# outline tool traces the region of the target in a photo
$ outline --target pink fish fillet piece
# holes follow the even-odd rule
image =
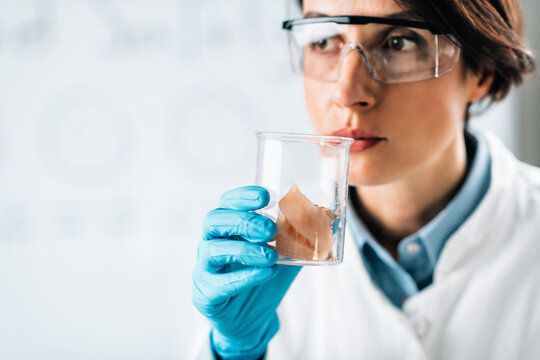
[[[286,195],[279,202],[280,211],[277,222],[278,231],[275,238],[276,242],[276,249],[281,256],[302,260],[324,260],[331,256],[331,249],[333,244],[332,229],[332,222],[339,216],[327,208],[320,206],[314,205],[305,195],[301,193],[297,185],[293,185]]]

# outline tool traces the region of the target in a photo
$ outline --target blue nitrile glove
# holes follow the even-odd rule
[[[224,359],[256,359],[265,353],[267,345],[278,330],[279,326],[276,309],[301,267],[274,264],[278,258],[277,252],[266,244],[274,237],[277,231],[276,224],[268,218],[250,211],[267,206],[270,197],[267,190],[258,186],[247,186],[232,190],[222,195],[219,201],[219,208],[209,212],[204,220],[203,237],[199,245],[197,262],[193,275],[193,302],[196,308],[214,324],[211,337],[215,350]]]

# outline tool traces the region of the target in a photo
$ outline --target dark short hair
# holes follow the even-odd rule
[[[413,12],[426,21],[437,23],[444,27],[447,31],[455,36],[461,48],[465,66],[476,74],[483,69],[494,73],[494,79],[487,96],[493,101],[499,101],[506,97],[512,87],[520,84],[523,80],[524,76],[535,71],[535,62],[531,51],[524,41],[524,27],[520,0],[438,0],[434,1],[418,0],[393,0],[405,10]],[[297,1],[302,7],[302,0]]]

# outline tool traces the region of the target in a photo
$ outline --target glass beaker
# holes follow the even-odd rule
[[[341,263],[343,258],[343,249],[346,219],[346,206],[347,202],[349,151],[353,139],[344,137],[268,132],[257,132],[258,146],[255,184],[267,188],[271,196],[268,206],[256,212],[268,217],[277,223],[278,231],[276,237],[268,244],[277,250],[279,254],[278,263],[294,265],[328,265]]]

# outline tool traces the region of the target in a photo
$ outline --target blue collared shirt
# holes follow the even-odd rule
[[[467,131],[465,134],[468,163],[466,178],[458,192],[442,211],[434,218],[417,232],[404,238],[398,244],[396,261],[375,239],[362,222],[353,205],[353,201],[349,201],[348,214],[348,224],[351,229],[353,237],[358,246],[366,268],[372,280],[396,307],[401,307],[406,299],[412,296],[431,283],[435,266],[446,241],[465,221],[472,213],[483,198],[489,187],[491,180],[491,159],[486,141],[481,135],[475,132]],[[350,191],[354,197],[355,191]]]

